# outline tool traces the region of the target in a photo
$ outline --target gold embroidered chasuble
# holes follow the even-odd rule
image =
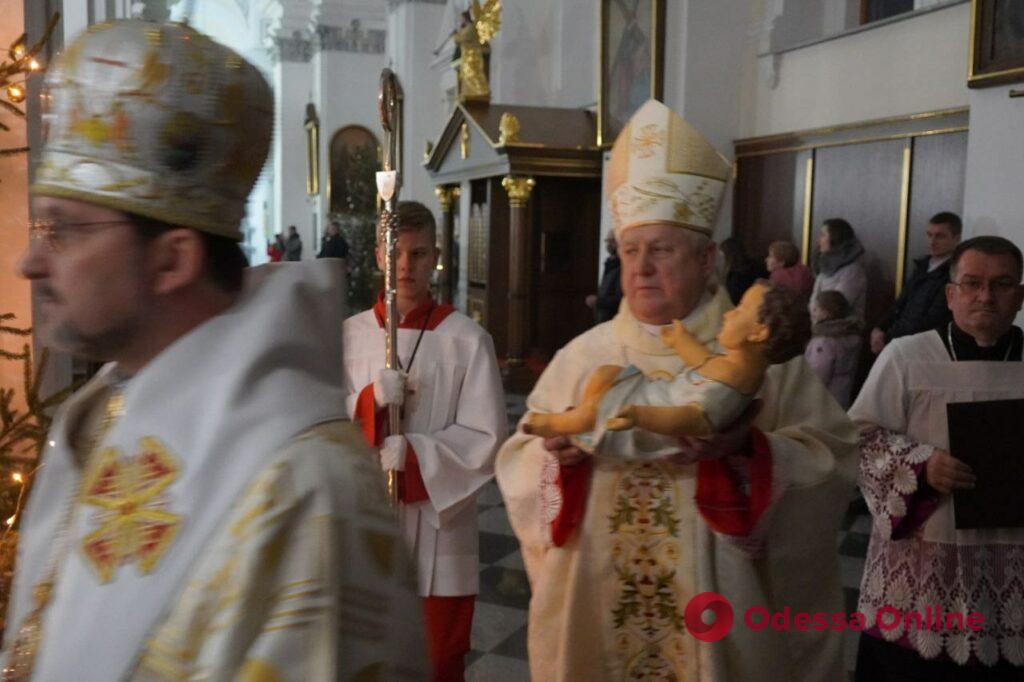
[[[412,577],[414,572],[382,496],[379,469],[353,423],[340,421],[321,425],[295,439],[281,452],[281,456],[250,484],[199,561],[181,593],[145,643],[140,662],[130,679],[136,682],[207,679],[272,680],[424,679],[425,673],[422,621],[408,615],[419,613]]]
[[[529,654],[534,681],[668,679],[703,682],[837,679],[844,674],[839,632],[752,632],[743,623],[743,613],[753,605],[771,610],[842,611],[843,605],[835,543],[839,522],[853,489],[856,435],[853,426],[801,358],[770,369],[760,396],[766,402],[755,424],[766,434],[771,451],[771,504],[749,537],[731,537],[711,531],[695,506],[696,468],[663,462],[637,463],[595,459],[580,523],[562,547],[552,544],[550,524],[563,504],[557,484],[558,466],[536,438],[517,433],[499,451],[496,472],[512,524],[520,542],[533,593],[529,619]],[[558,353],[527,400],[528,410],[553,413],[577,404],[590,372],[601,364],[635,365],[651,378],[670,378],[685,368],[676,355],[636,322],[624,301],[616,318],[579,336]],[[731,601],[737,619],[730,633],[719,642],[701,643],[686,632],[682,614],[690,598],[703,591],[719,592]],[[703,343],[713,342],[729,304],[721,288],[684,321]]]
[[[8,619],[5,661],[25,660],[16,679],[149,680],[253,679],[270,680],[342,679],[363,674],[400,679],[417,678],[425,662],[411,570],[384,498],[379,466],[355,427],[342,417],[345,400],[340,369],[342,268],[329,260],[249,269],[243,294],[233,307],[179,338],[120,387],[109,364],[58,410],[26,510]],[[11,658],[11,647],[23,625],[42,624],[33,655]],[[91,425],[108,411],[111,392],[119,396],[118,416],[91,439],[83,439],[80,424]],[[50,583],[40,619],[34,596],[44,583]]]

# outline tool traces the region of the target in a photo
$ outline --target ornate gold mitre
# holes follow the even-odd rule
[[[606,170],[605,190],[617,237],[626,229],[646,224],[668,223],[711,235],[732,165],[698,131],[660,102],[650,99],[633,116],[615,141]]]
[[[161,24],[132,20],[94,26],[71,43],[47,73],[47,94],[43,96],[45,146],[32,190],[35,194],[78,199],[239,240],[246,200],[268,156],[273,121],[273,91],[256,68],[234,52],[184,24]]]

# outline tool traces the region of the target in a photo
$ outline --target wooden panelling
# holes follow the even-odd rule
[[[812,218],[812,244],[816,244],[823,220],[834,217],[846,218],[867,250],[865,261],[868,278],[866,316],[867,328],[871,328],[893,302],[899,240],[900,213],[904,139],[821,149],[816,152]]]
[[[933,215],[941,211],[952,211],[962,216],[966,162],[967,132],[917,138],[914,142],[909,219],[906,277],[912,274],[912,260],[920,257],[927,252],[925,233],[927,222]]]
[[[811,152],[805,151],[739,158],[734,198],[734,234],[739,237],[748,254],[759,260],[766,257],[769,243],[779,240],[792,241],[799,249],[801,244],[804,203],[804,177],[807,157]]]
[[[889,308],[895,298],[895,281],[900,268],[901,224],[905,224],[903,271],[905,278],[913,271],[911,261],[927,252],[924,234],[928,218],[942,210],[962,212],[966,157],[968,110],[956,109],[739,141],[735,143],[738,173],[734,198],[734,232],[753,256],[760,257],[771,240],[788,238],[801,245],[807,163],[813,158],[813,185],[809,207],[812,250],[816,250],[817,239],[823,219],[841,217],[849,221],[865,248],[868,282],[865,320],[868,331]],[[862,355],[859,384],[873,360],[865,345]]]
[[[509,204],[506,191],[501,187],[501,177],[493,177],[482,181],[487,187],[489,222],[488,239],[489,248],[487,258],[488,265],[487,310],[488,330],[492,335],[498,357],[507,355],[509,317],[508,312],[509,260]]]
[[[585,180],[546,177],[539,179],[528,207],[531,212],[531,243],[529,247],[532,283],[528,350],[536,357],[547,361],[551,354],[593,324],[593,311],[585,305],[585,297],[593,292],[598,276],[598,246],[600,215],[600,186]]]

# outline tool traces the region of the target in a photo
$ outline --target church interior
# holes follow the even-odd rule
[[[759,268],[775,241],[795,244],[801,263],[814,267],[823,221],[845,218],[863,245],[866,276],[864,339],[897,299],[926,247],[928,219],[943,211],[962,216],[963,238],[996,234],[1024,244],[1020,180],[1024,175],[1024,13],[1019,4],[972,0],[0,0],[0,46],[35,43],[58,16],[34,67],[7,81],[0,93],[0,325],[0,388],[5,409],[46,410],[38,403],[96,368],[60,352],[48,352],[38,384],[24,380],[26,368],[45,351],[31,339],[35,303],[30,285],[17,274],[17,259],[29,244],[30,182],[42,140],[41,73],[71,38],[95,24],[122,18],[187,22],[256,64],[274,90],[275,124],[270,158],[248,202],[242,246],[252,266],[272,260],[270,245],[293,226],[303,243],[302,259],[316,259],[329,224],[337,223],[348,247],[349,307],[354,313],[372,303],[382,279],[371,256],[379,199],[374,181],[387,139],[378,108],[380,73],[391,68],[401,85],[404,111],[400,149],[401,199],[422,202],[435,214],[440,252],[433,292],[490,332],[503,373],[511,430],[525,410],[524,398],[556,351],[596,322],[588,297],[599,290],[612,223],[603,188],[612,143],[633,112],[648,99],[659,99],[704,135],[733,165],[712,238],[732,241]],[[526,630],[529,584],[498,488],[491,482],[479,495],[480,582],[467,680],[528,680]],[[848,610],[855,609],[871,525],[866,509],[853,499],[836,542]],[[0,475],[29,461],[13,449],[0,449]],[[873,358],[865,342],[860,351],[859,381],[863,381]],[[0,512],[16,502],[20,487],[0,492]],[[853,670],[857,640],[848,638],[847,668]]]

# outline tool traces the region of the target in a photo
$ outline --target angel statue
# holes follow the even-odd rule
[[[463,12],[461,25],[455,32],[454,39],[459,48],[460,58],[458,75],[460,99],[464,101],[474,100],[489,101],[490,93],[487,70],[484,57],[484,49],[500,28],[501,0],[484,0],[483,4],[478,0],[473,0],[470,9]]]

